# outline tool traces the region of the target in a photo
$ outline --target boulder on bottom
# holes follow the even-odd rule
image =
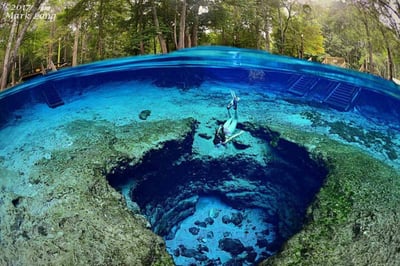
[[[226,238],[222,238],[224,239],[219,240],[219,248],[224,251],[228,252],[233,255],[235,256],[245,251],[245,248],[241,241],[238,239]]]
[[[189,232],[193,235],[197,235],[199,233],[200,229],[196,227],[191,227],[190,229],[189,227]]]

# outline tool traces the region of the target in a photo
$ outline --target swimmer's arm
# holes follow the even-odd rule
[[[225,144],[237,137],[244,133],[244,131],[241,131],[229,137],[225,140],[223,144]]]

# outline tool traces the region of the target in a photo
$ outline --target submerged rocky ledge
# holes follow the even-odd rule
[[[400,177],[399,172],[355,148],[330,140],[325,136],[297,131],[283,125],[267,125],[263,122],[243,123],[240,127],[274,148],[277,158],[291,159],[299,164],[294,166],[281,160],[269,161],[264,165],[243,154],[236,157],[238,163],[245,163],[249,168],[244,168],[233,160],[231,166],[224,160],[191,156],[191,144],[196,136],[196,120],[190,118],[178,121],[163,120],[155,122],[145,121],[119,126],[106,121],[77,120],[59,128],[72,138],[71,146],[53,151],[50,157],[38,161],[27,176],[4,168],[0,172],[0,177],[26,178],[26,185],[33,187],[36,192],[30,196],[13,194],[3,185],[0,198],[0,264],[39,265],[122,265],[173,265],[172,256],[167,253],[164,240],[152,232],[149,227],[162,236],[167,237],[177,222],[187,216],[190,211],[179,218],[157,210],[157,203],[178,207],[180,200],[170,196],[182,192],[185,199],[197,194],[219,194],[228,202],[232,202],[241,208],[260,207],[272,218],[282,237],[292,237],[282,246],[284,240],[278,239],[278,246],[270,241],[270,249],[279,252],[265,261],[263,265],[316,265],[371,264],[394,263],[400,260],[398,248],[400,240],[396,231],[399,225]],[[131,202],[125,198],[111,186],[118,187],[125,183],[117,179],[126,176],[135,177],[137,182],[129,192]],[[318,192],[319,186],[306,187],[316,170],[324,172],[323,164],[328,167],[329,172],[322,189]],[[299,166],[306,167],[314,163],[300,183],[295,177]],[[221,242],[221,247],[234,244],[244,252],[235,239],[228,237]],[[312,196],[302,203],[295,200],[294,194],[300,198],[316,192],[316,199]],[[271,194],[276,196],[283,195],[281,201],[273,201],[265,195]],[[168,171],[181,179],[170,183]],[[279,174],[280,179],[269,180],[280,169],[286,169]],[[196,201],[188,201],[185,211],[193,208]],[[236,143],[238,151],[247,147],[241,143]],[[256,193],[260,198],[249,197],[249,193]],[[295,147],[299,149],[294,153],[286,152]],[[149,222],[139,211],[140,207]],[[308,160],[301,161],[305,154]]]
[[[0,197],[0,265],[173,265],[172,259],[166,251],[164,242],[161,237],[155,235],[148,227],[148,223],[142,215],[132,213],[128,208],[121,194],[115,191],[107,182],[105,174],[124,158],[134,163],[138,162],[149,149],[161,149],[165,141],[174,139],[178,140],[193,132],[194,123],[192,119],[179,121],[164,121],[144,124],[134,123],[124,126],[118,126],[106,121],[77,120],[59,128],[71,137],[71,144],[68,148],[52,151],[51,156],[38,161],[27,176],[7,171],[0,171],[4,178],[13,175],[17,178],[26,178],[26,186],[32,186],[35,193],[29,196],[13,194],[3,187]]]
[[[307,221],[302,230],[288,241],[277,255],[266,260],[262,265],[396,265],[400,258],[399,246],[400,238],[396,232],[400,225],[400,214],[398,206],[400,206],[400,172],[399,167],[390,166],[384,162],[373,158],[361,149],[332,140],[322,135],[302,132],[281,124],[276,125],[283,137],[294,142],[301,143],[311,152],[321,154],[328,164],[329,172],[326,182],[307,212]],[[353,135],[348,131],[347,138],[358,138],[357,132]],[[395,149],[394,145],[389,148]]]

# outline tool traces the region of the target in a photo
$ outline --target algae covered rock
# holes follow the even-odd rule
[[[151,110],[146,109],[146,110],[141,111],[139,114],[139,119],[143,120],[147,120],[147,119],[151,114]]]
[[[33,187],[36,192],[32,195],[18,195],[8,191],[3,191],[0,198],[0,265],[151,265],[174,265],[171,257],[166,251],[164,241],[148,229],[148,223],[141,215],[132,213],[128,208],[123,197],[108,184],[105,175],[118,162],[124,160],[131,162],[139,161],[149,149],[162,149],[165,142],[174,139],[178,141],[194,134],[195,121],[191,118],[179,121],[160,121],[143,124],[135,123],[119,127],[107,121],[94,121],[80,120],[72,122],[61,128],[72,140],[72,144],[67,148],[52,151],[51,157],[38,161],[30,172],[28,187]]]

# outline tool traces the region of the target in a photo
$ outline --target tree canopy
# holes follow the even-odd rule
[[[369,72],[389,79],[400,76],[399,64],[400,14],[398,1],[382,0],[365,0],[331,1],[322,5],[321,1],[277,0],[84,0],[10,0],[1,4],[0,15],[0,49],[2,85],[1,90],[20,81],[31,74],[51,68],[81,64],[103,59],[145,54],[167,53],[179,49],[201,45],[225,45],[237,47],[260,49],[279,54],[321,62],[326,56],[343,57],[350,68]]]

